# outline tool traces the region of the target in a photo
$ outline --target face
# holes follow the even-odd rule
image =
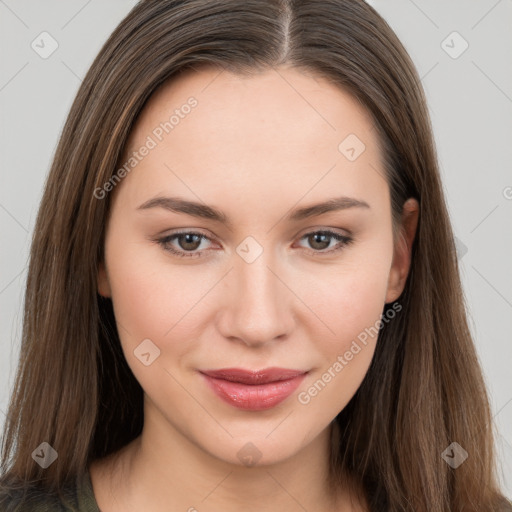
[[[376,131],[368,114],[351,96],[322,79],[287,67],[244,77],[213,69],[188,71],[163,86],[150,99],[132,131],[122,165],[127,164],[119,182],[111,183],[112,204],[106,232],[104,261],[98,275],[99,293],[112,299],[124,354],[145,395],[145,423],[159,424],[160,432],[182,436],[203,452],[239,465],[251,457],[255,463],[268,464],[291,457],[321,435],[356,392],[371,363],[384,304],[396,300],[402,291],[409,263],[406,245],[393,244],[389,188],[384,178]],[[208,377],[204,373],[223,369],[228,371]],[[252,372],[271,368],[275,370],[251,376]]]

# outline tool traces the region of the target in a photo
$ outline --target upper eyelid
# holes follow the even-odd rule
[[[294,235],[294,239],[298,237],[302,238],[306,235],[314,233],[323,232],[332,232],[341,236],[349,237],[353,237],[353,233],[349,230],[344,228],[322,227],[311,227]],[[209,239],[216,238],[215,236],[211,236],[202,231],[201,228],[193,228],[179,229],[178,227],[179,231],[175,231],[168,233],[163,233],[160,238],[165,238],[181,234],[197,234]]]

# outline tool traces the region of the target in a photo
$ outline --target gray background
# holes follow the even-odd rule
[[[458,240],[459,258],[472,329],[490,393],[497,434],[503,489],[512,498],[512,346],[510,333],[512,329],[512,171],[512,75],[510,67],[512,0],[371,0],[371,4],[383,15],[405,45],[417,67],[426,91],[438,150],[444,187],[455,233]],[[0,428],[3,423],[19,351],[23,295],[31,236],[43,186],[65,118],[81,80],[108,35],[135,4],[135,0],[45,0],[0,0],[0,330]],[[45,30],[60,46],[45,60],[30,46]],[[51,48],[47,38],[44,49]]]

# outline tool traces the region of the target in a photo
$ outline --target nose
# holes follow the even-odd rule
[[[262,254],[254,261],[249,263],[235,254],[233,268],[227,277],[228,281],[225,290],[228,297],[223,303],[219,324],[219,328],[223,336],[227,339],[236,340],[250,347],[264,346],[286,338],[292,331],[294,327],[294,295],[287,286],[286,274],[283,265],[278,265],[275,259],[270,257],[270,250],[263,250]]]

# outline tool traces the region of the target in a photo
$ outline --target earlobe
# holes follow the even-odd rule
[[[412,247],[416,233],[419,213],[419,205],[416,199],[410,198],[404,204],[402,214],[400,233],[394,249],[394,255],[388,281],[388,285],[385,302],[390,303],[396,300],[402,293],[408,276],[411,263]]]
[[[100,262],[98,268],[97,278],[97,282],[98,294],[104,297],[110,297],[111,293],[109,281],[104,262]]]

